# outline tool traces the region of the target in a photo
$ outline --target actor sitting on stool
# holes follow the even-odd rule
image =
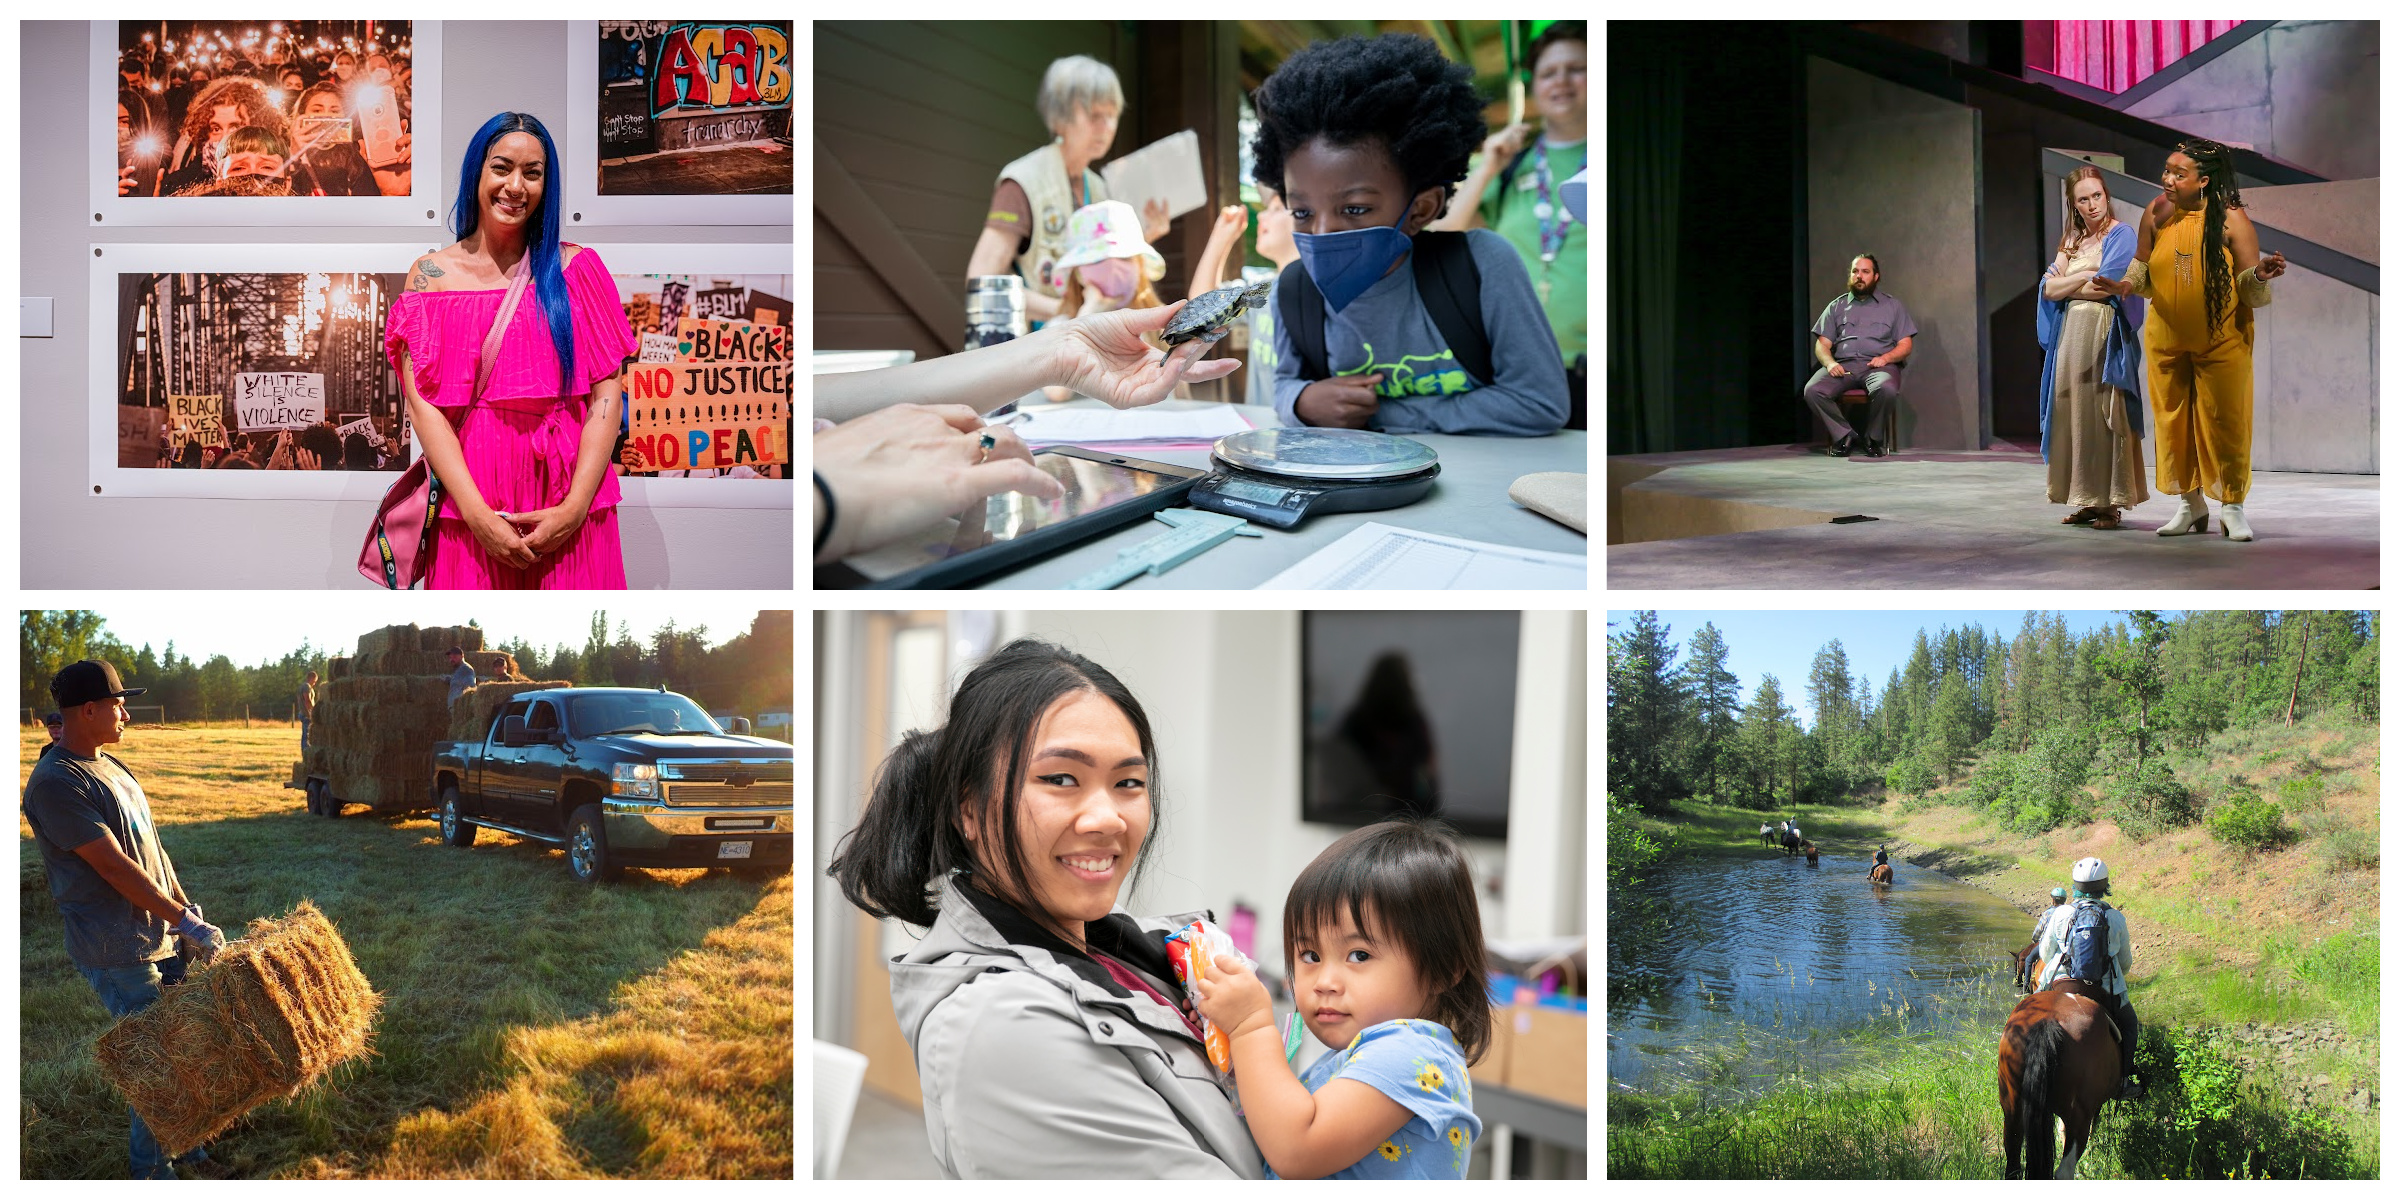
[[[1916,328],[1900,299],[1878,291],[1880,265],[1872,254],[1862,254],[1851,260],[1849,290],[1828,304],[1811,331],[1816,335],[1815,355],[1821,366],[1803,390],[1805,399],[1821,418],[1833,440],[1826,454],[1844,458],[1862,448],[1868,457],[1882,457],[1887,450],[1872,434],[1884,428],[1887,415],[1901,398],[1900,368],[1912,350]],[[1867,436],[1861,439],[1842,417],[1840,398],[1846,391],[1863,386],[1869,396]]]

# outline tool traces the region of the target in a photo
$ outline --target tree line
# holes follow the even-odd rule
[[[711,710],[753,715],[772,709],[792,711],[793,613],[788,610],[761,610],[748,629],[711,649],[707,627],[678,628],[672,619],[645,638],[636,638],[622,618],[612,626],[604,610],[593,613],[583,642],[544,646],[520,636],[488,648],[512,653],[522,673],[534,679],[567,680],[586,686],[670,686]],[[150,689],[131,704],[164,706],[170,722],[251,718],[292,719],[295,696],[308,670],[323,672],[326,657],[352,654],[354,647],[317,648],[306,641],[275,659],[255,665],[237,665],[222,653],[198,661],[174,645],[129,647],[107,628],[102,615],[82,609],[20,612],[20,707],[41,714],[54,708],[47,685],[62,666],[89,657],[113,662],[127,686]]]
[[[1873,801],[1888,792],[1918,796],[1976,773],[1975,800],[1995,805],[2020,829],[2048,829],[2067,819],[2095,774],[2110,777],[2109,796],[2128,822],[2174,823],[2180,812],[2166,755],[2199,749],[2217,731],[2338,710],[2379,718],[2379,613],[2358,611],[2198,611],[2169,616],[2139,609],[2097,631],[2073,635],[2061,614],[2028,612],[2014,637],[1973,625],[1916,634],[1908,659],[1877,688],[1851,665],[1840,639],[1825,642],[1795,694],[1771,674],[1762,676],[1746,704],[1721,631],[1705,623],[1681,646],[1655,612],[1637,612],[1609,634],[1607,731],[1608,789],[1614,798],[1651,813],[1687,797],[1775,812],[1793,805]]]

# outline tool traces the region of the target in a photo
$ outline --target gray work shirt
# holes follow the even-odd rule
[[[1857,299],[1847,290],[1827,305],[1810,332],[1831,342],[1831,357],[1838,362],[1863,362],[1892,351],[1903,338],[1913,337],[1918,331],[1903,304],[1896,296],[1880,291],[1869,299]]]
[[[104,752],[92,758],[75,754],[61,745],[42,753],[27,782],[21,805],[40,847],[50,891],[65,922],[67,950],[76,966],[105,969],[140,965],[174,956],[176,939],[169,924],[126,898],[74,850],[107,835],[172,899],[181,891],[172,865],[159,841],[144,790],[121,762]]]
[[[458,666],[449,676],[449,688],[447,702],[453,705],[463,691],[476,685],[477,678],[472,666],[462,660]]]

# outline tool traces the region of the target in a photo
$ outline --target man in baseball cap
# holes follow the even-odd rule
[[[178,944],[205,963],[224,947],[225,938],[187,898],[160,842],[144,790],[122,762],[100,748],[121,741],[128,719],[123,700],[146,689],[124,687],[112,663],[85,659],[61,669],[49,684],[64,722],[57,749],[39,758],[24,789],[23,811],[39,842],[50,890],[65,922],[67,952],[113,1017],[141,1011],[185,975]],[[171,1163],[138,1114],[132,1116],[130,1155],[133,1178],[223,1177],[224,1171],[197,1148]]]

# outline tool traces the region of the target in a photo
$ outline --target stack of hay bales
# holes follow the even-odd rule
[[[308,757],[294,765],[293,785],[303,787],[311,775],[327,778],[334,796],[345,802],[365,804],[379,812],[403,812],[431,807],[430,788],[433,749],[452,726],[448,704],[448,648],[459,645],[480,678],[523,681],[512,655],[484,649],[483,631],[472,626],[422,628],[408,625],[386,627],[360,636],[356,656],[331,658],[319,686]]]
[[[523,692],[575,686],[571,681],[529,681],[519,677],[482,682],[462,693],[450,711],[448,738],[453,741],[481,742],[489,731],[493,718],[510,699]]]
[[[360,971],[339,932],[311,902],[304,900],[284,919],[255,921],[239,940],[144,1010],[124,1017],[98,1039],[94,1054],[101,1072],[125,1097],[171,1155],[199,1146],[261,1103],[294,1095],[343,1062],[365,1053],[380,998]]]

